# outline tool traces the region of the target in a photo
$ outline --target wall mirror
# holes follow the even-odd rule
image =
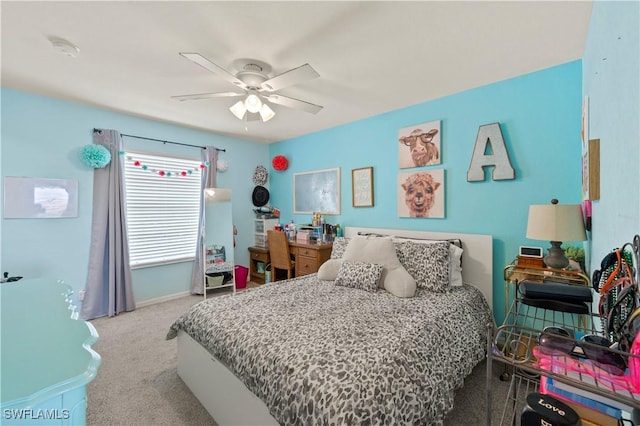
[[[208,291],[226,287],[233,287],[235,293],[234,266],[234,255],[232,209],[231,190],[224,188],[208,188],[204,190],[205,210],[204,242],[203,253],[205,271],[204,275],[203,292],[205,299]]]

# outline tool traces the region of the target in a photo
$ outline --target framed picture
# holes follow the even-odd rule
[[[352,169],[352,203],[353,207],[372,207],[374,204],[373,179],[373,167],[365,167],[365,168]]]
[[[340,199],[341,195],[340,188],[340,168],[327,169],[297,173],[293,175],[294,197],[294,213],[299,214],[311,214],[315,212],[323,214],[340,214]]]
[[[399,217],[424,218],[445,218],[445,177],[444,169],[435,169],[433,170],[402,172],[398,173],[398,190],[397,205]]]
[[[39,218],[69,218],[78,216],[78,180],[53,179],[24,177],[13,177],[5,176],[4,181],[4,192],[3,215],[4,219]]]
[[[400,129],[398,133],[399,149],[399,168],[407,168],[420,167],[441,164],[441,121],[438,120]]]
[[[587,142],[586,149],[582,154],[582,176],[583,200],[600,200],[600,170],[599,166],[600,160],[600,139],[592,139]]]

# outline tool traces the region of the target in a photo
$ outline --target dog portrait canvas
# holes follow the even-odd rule
[[[420,167],[441,164],[441,123],[439,120],[404,128],[399,130],[398,136],[399,164],[399,168],[407,168]]]
[[[397,199],[398,213],[398,217],[433,218],[445,218],[445,188],[444,169],[433,169],[432,170],[405,172],[398,173],[398,195]]]

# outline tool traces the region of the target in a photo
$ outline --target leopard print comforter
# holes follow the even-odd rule
[[[314,274],[206,300],[197,304],[172,324],[166,339],[172,339],[181,328],[228,367],[269,409],[272,416],[282,425],[441,425],[444,417],[453,407],[454,393],[476,364],[485,357],[487,324],[493,320],[490,310],[480,291],[466,284],[443,294],[420,290],[414,298],[398,298],[381,289],[371,292],[336,285],[330,281],[319,281]]]

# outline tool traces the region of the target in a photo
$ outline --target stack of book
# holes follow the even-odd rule
[[[571,385],[554,379],[550,377],[541,376],[540,385],[540,393],[550,395],[561,400],[574,409],[581,419],[583,425],[617,426],[622,425],[629,425],[631,426],[640,425],[640,399],[633,406],[605,396],[581,389]],[[632,394],[632,398],[640,398],[638,394]]]

